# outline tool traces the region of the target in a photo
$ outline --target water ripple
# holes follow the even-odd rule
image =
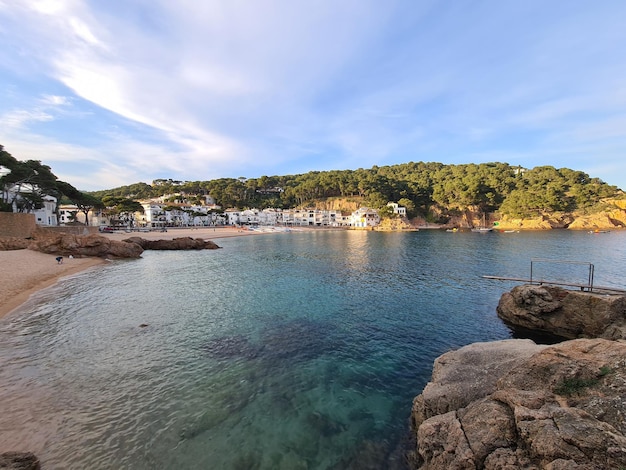
[[[39,454],[46,469],[259,468],[401,468],[397,447],[405,436],[412,399],[429,379],[434,357],[471,342],[508,338],[509,332],[496,317],[495,308],[501,294],[512,286],[482,279],[481,275],[523,276],[532,257],[576,258],[596,264],[596,280],[605,285],[620,285],[626,253],[623,233],[597,237],[572,232],[480,235],[423,232],[403,234],[352,232],[296,233],[222,240],[223,250],[200,252],[146,252],[141,260],[113,262],[65,281],[33,298],[22,310],[0,321],[0,404],[0,441],[8,448],[27,448]]]

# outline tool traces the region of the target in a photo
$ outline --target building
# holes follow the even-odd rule
[[[401,206],[400,207],[397,203],[389,202],[386,207],[391,207],[392,209],[394,214],[398,215],[399,217],[406,218],[407,214],[407,211],[405,207]]]
[[[357,228],[367,228],[377,226],[380,222],[380,217],[377,211],[373,209],[367,208],[360,208],[351,214],[351,221],[350,226]]]
[[[54,226],[58,225],[56,212],[57,198],[49,195],[36,196],[41,197],[42,207],[36,209],[32,208],[33,203],[29,198],[23,196],[32,193],[37,194],[38,190],[35,186],[28,184],[21,184],[17,187],[13,186],[5,188],[2,193],[2,199],[11,205],[13,212],[33,213],[35,216],[36,224],[44,226]]]
[[[35,217],[37,225],[48,226],[57,226],[58,224],[56,212],[57,198],[50,196],[43,196],[43,208],[33,210]]]

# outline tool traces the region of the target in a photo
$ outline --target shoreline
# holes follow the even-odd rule
[[[4,318],[26,303],[33,294],[52,286],[65,277],[71,276],[104,263],[105,259],[97,257],[71,258],[64,257],[63,264],[58,264],[55,259],[57,255],[43,253],[27,249],[0,251],[0,265],[5,267],[4,276],[0,276],[0,319]],[[192,228],[170,229],[166,232],[124,232],[102,233],[98,234],[111,239],[120,241],[135,236],[151,240],[170,239],[181,237],[202,238],[206,240],[224,238],[258,235],[273,232],[268,232],[217,227],[219,228]]]
[[[26,249],[18,250],[0,251],[0,265],[10,267],[10,272],[5,272],[5,276],[0,277],[0,319],[6,316],[27,302],[32,295],[55,284],[61,279],[78,273],[103,263],[103,258],[65,258],[62,264],[57,264],[56,255],[43,253]]]

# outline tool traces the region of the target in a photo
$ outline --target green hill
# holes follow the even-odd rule
[[[185,182],[169,180],[156,180],[151,185],[139,183],[91,194],[100,198],[107,196],[128,197],[138,199],[178,194],[192,203],[209,195],[222,207],[255,208],[330,207],[348,210],[361,204],[380,209],[392,200],[408,208],[409,217],[421,217],[431,222],[444,223],[468,209],[485,213],[497,212],[501,217],[518,218],[531,218],[544,213],[581,211],[590,213],[604,210],[608,198],[624,199],[623,191],[581,171],[545,166],[528,169],[503,163],[446,165],[432,162],[409,163],[353,170],[315,171],[303,174],[254,178],[224,178],[206,181]]]

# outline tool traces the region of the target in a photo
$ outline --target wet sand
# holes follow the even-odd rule
[[[0,251],[0,308],[0,317],[4,316],[25,302],[35,292],[50,286],[57,282],[60,278],[74,274],[104,262],[99,258],[69,258],[65,257],[62,264],[57,264],[56,255],[42,253],[26,249],[21,250]]]

